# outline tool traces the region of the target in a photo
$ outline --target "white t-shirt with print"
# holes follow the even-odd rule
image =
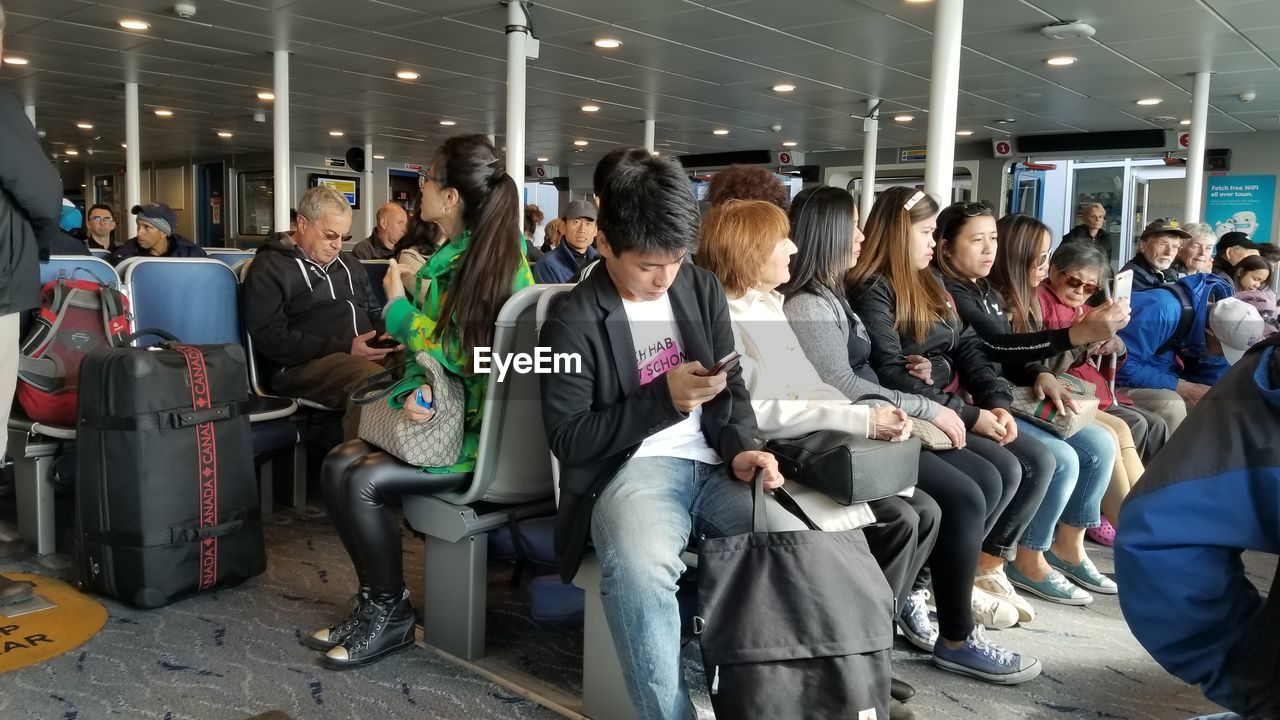
[[[659,300],[643,302],[622,300],[629,321],[640,385],[644,386],[687,361],[668,295],[664,294]],[[633,457],[675,457],[715,464],[722,462],[718,453],[708,445],[700,427],[702,410],[699,406],[682,421],[646,438]]]

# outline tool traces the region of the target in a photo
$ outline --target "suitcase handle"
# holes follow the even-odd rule
[[[157,328],[146,328],[127,335],[120,339],[120,345],[127,345],[144,336],[151,335],[158,337],[168,342],[177,343],[181,342],[177,337],[165,330]]]

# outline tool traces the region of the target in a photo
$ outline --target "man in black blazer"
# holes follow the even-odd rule
[[[689,181],[675,162],[637,149],[615,151],[603,159],[595,172],[603,264],[571,291],[542,330],[541,342],[556,353],[575,353],[582,359],[582,372],[542,376],[542,409],[550,446],[562,465],[556,547],[564,580],[574,577],[589,536],[601,561],[603,605],[631,699],[641,718],[688,719],[691,707],[681,679],[679,614],[675,591],[683,566],[680,556],[691,536],[728,536],[751,530],[750,479],[761,469],[768,490],[783,483],[775,457],[758,449],[754,413],[738,368],[712,375],[706,370],[735,349],[724,289],[713,275],[684,261],[696,246],[699,214]],[[805,526],[769,499],[770,529],[799,530]]]

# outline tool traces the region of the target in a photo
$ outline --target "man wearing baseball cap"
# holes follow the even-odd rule
[[[1247,234],[1237,231],[1223,233],[1218,242],[1215,256],[1211,271],[1234,285],[1234,271],[1235,265],[1248,256],[1261,254],[1258,245],[1250,240]]]
[[[137,218],[138,235],[122,245],[113,252],[109,259],[112,264],[118,264],[129,257],[168,257],[175,258],[206,257],[206,253],[201,248],[177,233],[177,219],[173,211],[163,203],[154,202],[135,206],[130,210]]]
[[[567,206],[564,215],[564,237],[556,249],[547,254],[532,268],[535,281],[540,284],[561,283],[569,282],[582,268],[600,256],[592,245],[597,233],[597,208],[592,202],[580,199],[571,201]]]
[[[1280,717],[1280,572],[1270,581],[1270,596],[1264,599],[1246,573],[1248,567],[1264,578],[1275,570],[1280,541],[1280,445],[1274,441],[1280,426],[1280,336],[1269,338],[1246,353],[1244,347],[1260,333],[1261,320],[1255,309],[1235,299],[1222,299],[1211,310],[1210,327],[1232,367],[1199,404],[1195,412],[1151,463],[1123,506],[1114,545],[1120,607],[1134,636],[1162,667],[1185,682],[1198,685],[1208,699],[1247,719]],[[1272,556],[1247,560],[1241,556],[1247,550]]]
[[[1139,240],[1138,254],[1121,269],[1134,272],[1133,291],[1137,292],[1150,289],[1177,280],[1177,275],[1171,268],[1181,249],[1183,242],[1191,238],[1191,234],[1180,228],[1175,220],[1155,220],[1145,228]]]

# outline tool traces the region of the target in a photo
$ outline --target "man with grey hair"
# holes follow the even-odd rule
[[[359,260],[382,260],[394,257],[396,245],[407,232],[408,216],[404,209],[395,203],[386,203],[377,211],[376,224],[370,236],[353,247],[352,254]]]
[[[1217,243],[1217,238],[1210,226],[1204,223],[1186,223],[1181,228],[1189,234],[1191,238],[1185,240],[1170,270],[1179,278],[1192,274],[1211,271],[1214,250]]]
[[[1094,202],[1083,205],[1080,212],[1082,223],[1074,228],[1062,238],[1064,242],[1085,242],[1100,250],[1107,259],[1108,265],[1112,263],[1112,235],[1105,229],[1106,209],[1102,204]]]
[[[39,261],[48,257],[51,238],[60,232],[61,181],[57,172],[44,154],[34,127],[17,99],[7,91],[0,89],[0,266],[6,269],[0,285],[0,428],[7,425],[17,380],[20,315],[40,305]],[[0,577],[0,605],[21,602],[32,597],[32,586]],[[0,560],[21,553],[21,543],[0,541]],[[0,55],[3,51],[4,12],[0,6]],[[4,455],[8,436],[0,433],[0,456]]]
[[[371,375],[384,369],[379,363],[398,346],[382,333],[381,307],[370,284],[369,276],[356,258],[340,249],[349,238],[353,212],[343,196],[330,188],[318,187],[308,190],[298,205],[296,232],[276,235],[258,250],[244,281],[244,322],[257,352],[270,364],[261,371],[276,394],[308,399],[328,406],[346,408],[343,424],[345,439],[357,439],[359,412],[349,395]]]

